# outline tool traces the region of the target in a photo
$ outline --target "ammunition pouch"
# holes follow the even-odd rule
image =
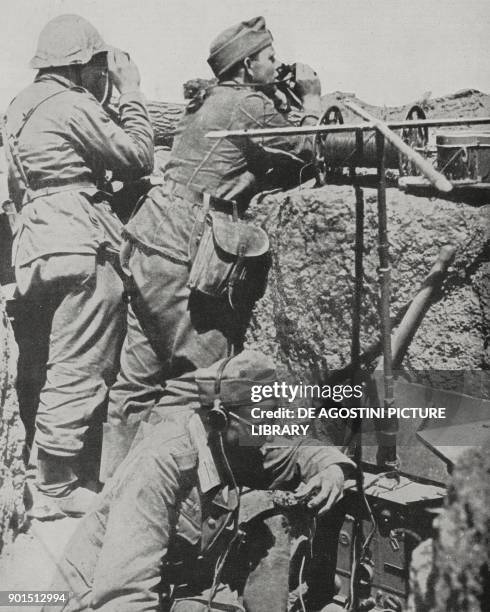
[[[233,309],[241,305],[250,306],[264,294],[267,282],[267,277],[269,266],[269,241],[265,231],[245,221],[214,210],[208,210],[193,239],[191,245],[198,243],[196,251],[191,256],[192,263],[188,283],[190,289],[218,298],[227,298]]]

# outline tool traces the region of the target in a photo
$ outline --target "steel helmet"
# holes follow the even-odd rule
[[[81,16],[73,14],[65,14],[56,17],[47,23],[40,34],[35,55],[30,62],[30,67],[36,69],[88,63],[95,54],[107,51],[108,47],[94,26]]]

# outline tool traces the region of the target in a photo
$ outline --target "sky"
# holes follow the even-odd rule
[[[211,73],[206,61],[210,43],[219,32],[236,22],[263,14],[273,35],[276,55],[285,62],[303,61],[314,67],[320,76],[324,93],[338,90],[354,93],[366,102],[378,105],[397,105],[417,101],[430,91],[434,97],[466,88],[475,88],[490,94],[490,0],[160,0],[0,0],[2,19],[0,26],[0,105],[3,110],[17,92],[31,81],[34,75],[27,65],[34,52],[40,30],[50,18],[63,13],[77,13],[89,19],[97,28],[108,43],[128,51],[138,65],[142,78],[142,89],[148,98],[166,101],[179,101],[182,97],[182,83],[194,77],[211,78]]]

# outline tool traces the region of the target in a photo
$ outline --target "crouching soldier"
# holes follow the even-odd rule
[[[309,507],[321,513],[328,511],[342,495],[345,471],[351,469],[352,463],[334,447],[293,445],[284,446],[251,435],[251,408],[274,409],[275,399],[251,404],[251,385],[273,383],[276,377],[272,362],[259,352],[246,351],[168,382],[166,391],[146,422],[141,423],[140,432],[147,430],[106,485],[96,504],[83,520],[66,549],[52,588],[73,593],[63,610],[72,612],[86,610],[137,612],[169,610],[183,612],[211,610],[283,612],[287,608],[289,556],[288,540],[283,523],[273,516],[264,524],[260,543],[266,550],[257,555],[257,541],[252,548],[255,552],[237,551],[242,573],[231,559],[238,559],[232,550],[239,542],[239,488],[267,489],[303,487],[302,494],[310,491]],[[248,508],[257,504],[253,496]]]
[[[8,159],[11,197],[20,212],[13,257],[19,301],[24,316],[18,326],[29,345],[27,349],[21,344],[20,389],[32,384],[32,377],[44,369],[38,364],[25,363],[41,354],[45,357],[44,380],[40,382],[39,406],[32,407],[36,421],[35,444],[37,448],[37,495],[32,514],[38,518],[53,518],[61,514],[82,514],[95,494],[81,486],[77,480],[77,465],[88,426],[105,401],[108,389],[114,380],[124,328],[123,285],[118,270],[117,256],[120,245],[122,225],[111,205],[111,196],[107,193],[106,170],[125,180],[135,179],[151,172],[153,167],[153,133],[139,86],[139,70],[126,54],[108,47],[92,24],[77,15],[62,15],[50,21],[41,32],[36,53],[30,65],[38,71],[33,83],[19,93],[8,108],[5,120],[4,148]],[[110,97],[112,84],[119,90],[119,126],[110,119],[102,104]]]

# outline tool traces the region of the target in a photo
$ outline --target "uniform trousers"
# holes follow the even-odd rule
[[[108,413],[108,422],[114,425],[134,423],[146,417],[161,394],[166,380],[176,378],[189,371],[209,366],[227,355],[232,345],[237,350],[241,350],[244,335],[250,316],[250,311],[234,311],[225,299],[219,299],[191,291],[187,286],[189,275],[189,264],[179,262],[134,242],[128,266],[132,277],[132,295],[128,310],[127,332],[121,356],[120,372],[110,394]]]
[[[35,444],[49,455],[70,458],[78,456],[83,446],[85,433],[93,416],[106,402],[108,390],[115,379],[125,323],[125,308],[122,300],[123,284],[112,255],[102,249],[97,255],[67,254],[38,258],[29,265],[20,267],[15,271],[19,293],[20,316],[17,325],[21,348],[19,387],[37,377],[40,388],[38,407],[35,416]],[[33,415],[27,414],[23,418],[28,421]]]

